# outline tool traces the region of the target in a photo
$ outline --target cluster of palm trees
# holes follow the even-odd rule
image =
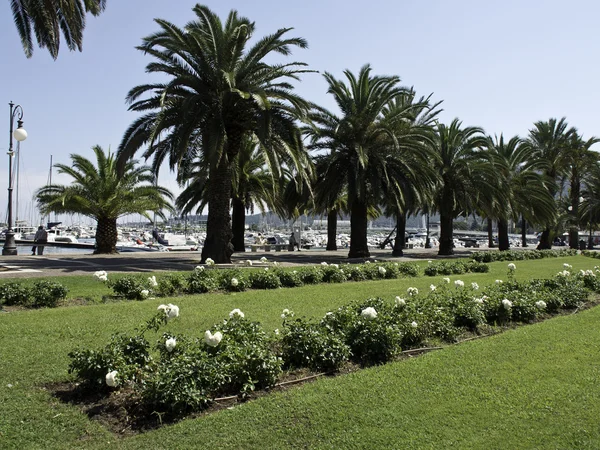
[[[182,28],[157,18],[159,31],[145,38],[139,49],[154,58],[146,72],[161,74],[164,81],[133,87],[127,97],[131,109],[142,114],[126,131],[118,150],[117,168],[122,176],[131,170],[131,158],[142,149],[144,158],[153,158],[152,166],[155,172],[167,161],[184,190],[175,203],[183,214],[208,207],[207,235],[201,259],[211,258],[218,263],[229,263],[233,251],[243,251],[245,213],[256,205],[290,219],[307,212],[328,215],[328,250],[335,249],[336,219],[343,213],[351,215],[350,257],[368,257],[367,220],[382,214],[395,217],[398,225],[393,254],[402,254],[406,216],[418,213],[440,213],[440,255],[453,254],[453,221],[457,216],[475,214],[498,223],[499,249],[508,249],[508,222],[521,220],[523,231],[530,225],[544,229],[539,247],[549,249],[554,232],[564,226],[571,230],[571,245],[577,245],[577,231],[583,224],[593,226],[600,218],[600,172],[597,153],[591,150],[597,139],[584,140],[575,128],[570,128],[564,118],[535,123],[525,139],[487,136],[481,128],[464,126],[457,118],[448,125],[439,122],[440,104],[428,96],[418,96],[413,88],[402,87],[399,77],[375,75],[367,64],[356,75],[347,70],[341,80],[329,73],[324,74],[328,89],[339,110],[337,114],[304,99],[294,91],[293,82],[309,70],[304,62],[274,62],[276,54],[287,58],[294,48],[307,48],[304,38],[288,37],[290,29],[284,28],[260,39],[253,39],[254,23],[232,11],[224,22],[206,6],[193,7],[195,18]]]

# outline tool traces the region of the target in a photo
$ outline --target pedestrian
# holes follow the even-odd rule
[[[297,247],[297,250],[300,251],[300,245],[295,236],[295,234],[296,233],[292,232],[289,239],[289,250],[292,251],[294,250],[294,247]]]
[[[37,244],[32,247],[32,255],[36,255],[36,247],[37,249],[37,255],[43,255],[44,246],[47,242],[48,236],[47,232],[42,225],[40,225],[34,237],[34,244]]]

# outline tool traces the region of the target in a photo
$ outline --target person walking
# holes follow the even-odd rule
[[[296,248],[297,246],[297,250],[300,251],[300,245],[295,236],[295,234],[296,233],[292,232],[289,239],[289,251],[293,251],[295,246]]]
[[[32,255],[36,255],[36,247],[37,249],[37,255],[43,255],[44,246],[47,242],[48,236],[47,232],[42,225],[40,225],[34,237],[34,245],[32,249]]]

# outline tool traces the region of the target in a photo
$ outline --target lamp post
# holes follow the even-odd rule
[[[12,220],[12,193],[13,189],[12,184],[12,171],[14,151],[13,150],[13,138],[19,142],[24,141],[27,137],[27,133],[22,126],[23,109],[20,105],[16,105],[12,102],[9,103],[10,111],[9,149],[8,151],[9,159],[8,194],[8,228],[6,233],[4,246],[2,251],[2,255],[17,255],[17,250],[16,246]],[[15,117],[17,120],[17,129],[13,131]]]

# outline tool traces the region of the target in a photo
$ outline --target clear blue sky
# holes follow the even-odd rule
[[[428,1],[376,0],[365,2],[334,0],[291,2],[283,0],[213,0],[204,2],[223,18],[232,8],[255,21],[259,37],[283,27],[295,27],[291,34],[307,38],[310,49],[294,51],[293,59],[308,63],[312,69],[341,76],[344,69],[356,71],[367,62],[372,65],[374,73],[399,75],[404,85],[413,85],[419,94],[434,93],[434,100],[444,100],[442,120],[447,121],[459,116],[464,125],[482,126],[488,134],[526,135],[535,121],[564,116],[587,137],[600,136],[597,109],[600,102],[600,51],[597,24],[600,6],[597,1],[511,0],[493,2],[477,0],[432,0]],[[9,2],[4,0],[0,6],[0,35],[2,68],[0,78],[0,139],[0,221],[4,221],[7,199],[8,101],[23,105],[25,125],[30,137],[22,145],[20,218],[29,219],[29,204],[33,191],[47,182],[51,154],[55,162],[70,163],[69,154],[76,153],[92,157],[91,147],[96,144],[116,150],[124,131],[137,115],[128,111],[124,100],[129,88],[153,80],[145,72],[145,65],[151,60],[133,47],[141,43],[141,38],[158,30],[152,18],[162,18],[181,26],[193,18],[192,0],[108,0],[106,12],[97,18],[89,16],[84,36],[83,53],[71,52],[63,45],[57,60],[53,61],[45,50],[36,48],[30,60],[24,56],[12,18]],[[307,74],[298,85],[298,92],[313,101],[333,109],[321,74]],[[165,167],[158,181],[178,192],[172,176]],[[54,180],[67,182],[60,178],[55,173]]]

